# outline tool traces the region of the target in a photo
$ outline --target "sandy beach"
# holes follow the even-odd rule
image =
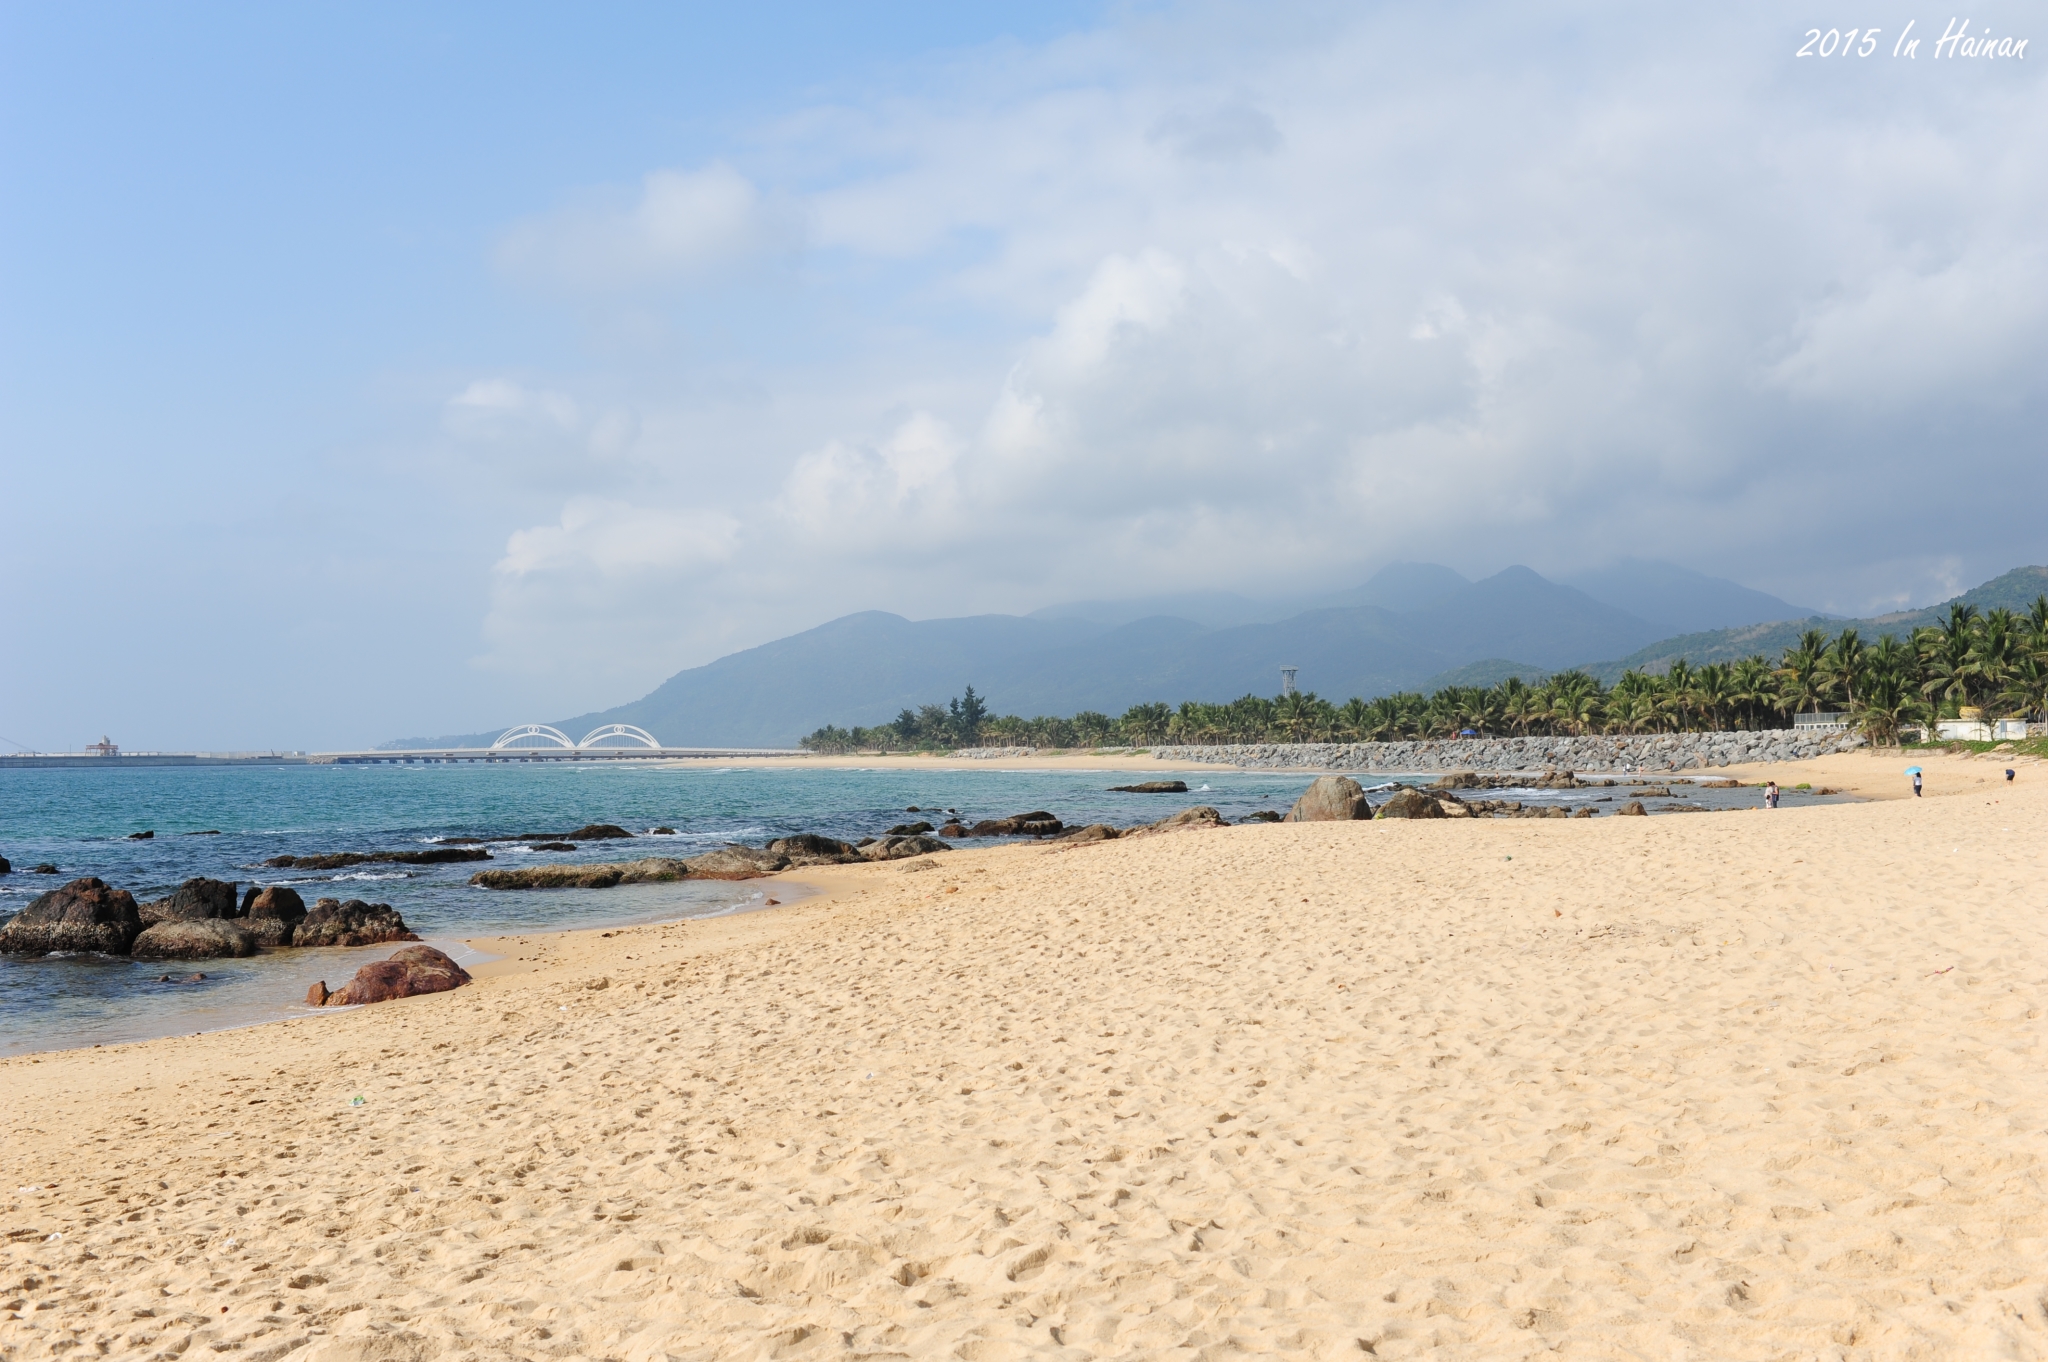
[[[1079,846],[970,849],[905,863],[793,873],[820,893],[775,910],[691,924],[480,941],[503,957],[466,990],[232,1032],[0,1061],[0,1357],[211,1355],[248,1359],[1018,1357],[2048,1358],[2048,1078],[2043,1075],[2048,787],[2041,764],[1927,757],[1929,798],[1904,801],[1903,758],[1862,753],[1753,773],[1888,796],[1863,804],[1647,819],[1257,825]]]

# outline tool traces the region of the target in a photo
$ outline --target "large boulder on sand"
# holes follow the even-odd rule
[[[730,880],[757,878],[789,868],[791,861],[789,857],[778,852],[734,844],[688,860],[688,873],[691,878]]]
[[[1032,811],[1006,818],[980,821],[967,830],[965,835],[969,837],[1002,836],[1056,836],[1064,830],[1062,822],[1047,811]]]
[[[398,913],[387,904],[370,904],[358,899],[341,902],[331,898],[321,898],[292,932],[293,944],[301,947],[374,945],[388,942],[417,940]]]
[[[1444,818],[1446,814],[1436,799],[1418,789],[1403,788],[1388,799],[1374,816],[1381,819],[1425,819]]]
[[[260,945],[276,947],[292,944],[294,930],[308,913],[302,897],[288,886],[252,887],[242,901],[243,916],[234,923]]]
[[[162,921],[147,928],[134,938],[131,951],[134,958],[146,960],[194,960],[224,957],[245,957],[257,954],[258,944],[234,920],[204,919]]]
[[[1326,775],[1317,778],[1296,802],[1282,821],[1289,822],[1334,821],[1352,821],[1372,818],[1373,812],[1362,788],[1356,781],[1344,776]]]
[[[0,931],[0,953],[40,955],[56,951],[77,951],[125,954],[142,927],[136,902],[130,892],[109,887],[96,877],[85,877],[38,896]]]
[[[138,913],[145,926],[161,922],[231,919],[239,915],[234,883],[201,877],[197,877],[186,881],[168,898],[139,904]]]
[[[791,867],[847,863],[862,860],[860,849],[848,842],[808,833],[802,833],[770,841],[765,848],[768,852],[785,856]]]
[[[1648,816],[1646,808],[1639,800],[1630,800],[1616,810],[1616,816]]]
[[[1115,839],[1120,835],[1119,830],[1110,825],[1098,823],[1088,825],[1082,828],[1069,830],[1056,840],[1062,844],[1082,844]]]
[[[423,945],[407,947],[395,953],[390,959],[366,965],[340,990],[329,993],[323,980],[308,991],[307,1003],[312,1006],[365,1004],[451,990],[471,982],[471,977],[453,959],[437,949]]]
[[[953,849],[950,844],[930,836],[920,834],[905,836],[886,836],[861,849],[863,858],[870,861],[885,861],[909,858]]]

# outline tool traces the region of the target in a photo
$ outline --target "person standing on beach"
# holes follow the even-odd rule
[[[1779,806],[1780,794],[1779,788],[1774,779],[1767,783],[1765,795],[1765,807],[1773,810]]]
[[[1922,775],[1920,771],[1915,770],[1912,775],[1913,792],[1916,797],[1921,797],[1922,793]]]

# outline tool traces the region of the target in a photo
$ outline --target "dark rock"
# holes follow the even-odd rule
[[[789,868],[791,858],[778,852],[733,844],[701,856],[690,858],[687,864],[690,878],[736,880],[762,877]]]
[[[905,810],[906,812],[915,813],[923,812],[920,806],[907,806]]]
[[[138,832],[132,833],[128,835],[128,840],[148,840],[153,839],[155,835],[153,830],[146,830]]]
[[[1422,790],[1410,788],[1402,788],[1385,801],[1374,816],[1380,819],[1431,819],[1444,818],[1446,814],[1438,801]]]
[[[862,838],[862,839],[855,844],[857,848],[863,849],[875,843],[878,839],[871,837]]]
[[[531,849],[535,850],[556,851],[573,851],[578,849],[577,844],[566,842],[545,842],[531,844]]]
[[[650,835],[675,835],[676,830],[672,827],[656,827],[650,830]]]
[[[1000,819],[979,821],[967,831],[966,836],[973,837],[995,836],[1055,836],[1064,829],[1061,821],[1046,811],[1035,811]]]
[[[1647,811],[1641,802],[1636,800],[1631,800],[1615,811],[1615,816],[1647,816]]]
[[[1373,812],[1360,784],[1347,776],[1326,775],[1317,778],[1296,802],[1283,821],[1292,822],[1329,821],[1352,821],[1372,818]]]
[[[941,838],[964,838],[969,835],[968,830],[956,821],[950,821],[937,830],[935,835]]]
[[[1572,771],[1549,770],[1543,776],[1534,781],[1528,782],[1526,788],[1549,789],[1569,789],[1582,788],[1585,783],[1580,781]]]
[[[0,953],[40,955],[55,951],[79,951],[125,954],[142,927],[136,903],[129,891],[111,888],[95,877],[85,877],[38,896],[0,931]]]
[[[359,946],[418,939],[407,928],[401,916],[387,904],[372,904],[354,899],[344,902],[322,897],[292,932],[293,945],[304,947]]]
[[[863,858],[870,861],[886,861],[902,859],[951,850],[948,843],[926,835],[887,836],[864,849]]]
[[[1519,811],[1515,816],[1523,818],[1556,819],[1570,817],[1569,812],[1560,805],[1532,805]]]
[[[933,831],[933,826],[930,822],[918,821],[919,822],[897,825],[888,830],[887,836],[913,836]]]
[[[471,982],[471,975],[439,949],[421,945],[408,947],[395,953],[390,959],[363,966],[345,987],[329,994],[323,981],[308,992],[307,1003],[312,1006],[359,1005],[452,990]]]
[[[1279,823],[1285,821],[1285,816],[1277,811],[1258,811],[1245,816],[1241,821],[1245,823]]]
[[[563,840],[606,840],[629,839],[635,835],[617,825],[603,824],[592,824],[560,835]]]
[[[1667,786],[1651,786],[1632,790],[1630,795],[1635,798],[1672,798],[1672,790]]]
[[[1158,780],[1142,782],[1124,786],[1110,787],[1111,792],[1146,793],[1185,793],[1189,788],[1184,780]]]
[[[482,838],[457,836],[437,839],[440,845],[451,846],[470,846],[481,845],[489,839]]]
[[[790,867],[848,863],[861,860],[859,848],[847,842],[814,834],[802,833],[770,841],[765,848],[768,852],[786,857]]]
[[[257,953],[258,943],[234,921],[213,918],[163,920],[136,935],[130,952],[138,960],[190,960],[223,957],[246,957]]]
[[[1447,790],[1493,788],[1492,784],[1486,779],[1471,771],[1448,772],[1432,783],[1431,789]]]
[[[1589,806],[1582,806],[1572,812],[1571,817],[1576,818],[1591,818],[1597,816],[1597,810]]]
[[[1064,844],[1088,843],[1115,839],[1120,835],[1118,830],[1110,825],[1097,823],[1064,832],[1057,840]]]
[[[0,857],[0,874],[4,874],[11,873],[12,868],[10,862],[4,857]]]
[[[260,945],[278,947],[292,944],[294,931],[307,914],[303,898],[288,886],[252,887],[243,903],[243,916],[235,923]]]
[[[602,863],[582,865],[547,865],[476,872],[469,881],[470,885],[499,890],[574,888],[608,888],[620,884],[674,882],[688,878],[691,872],[688,864],[676,858],[652,857],[625,863]]]
[[[268,867],[316,870],[331,870],[366,864],[390,863],[401,864],[438,864],[470,862],[493,859],[485,849],[442,845],[424,850],[380,851],[365,853],[325,853],[302,855],[281,855],[267,859],[263,864]]]
[[[46,875],[53,875],[61,873],[59,867],[53,863],[40,863],[31,868],[30,873]]]
[[[189,836],[216,836],[221,835],[219,830],[204,830],[188,832],[182,835]]]
[[[1668,803],[1660,806],[1659,813],[1685,813],[1708,812],[1706,806],[1695,803]]]
[[[238,915],[234,883],[198,877],[185,882],[168,898],[139,905],[140,918],[145,926],[161,922],[231,919]]]

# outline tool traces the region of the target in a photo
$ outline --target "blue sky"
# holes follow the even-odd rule
[[[1203,585],[1270,594],[1356,581],[1396,557],[1556,571],[1647,552],[1845,613],[1930,600],[2021,562],[2043,562],[2040,348],[2048,325],[2041,62],[1890,59],[1891,29],[1949,17],[1889,13],[1877,58],[1796,59],[1807,20],[1769,4],[1685,14],[1600,4],[1367,7],[1169,5],[0,7],[0,600],[11,659],[0,680],[0,737],[44,748],[109,733],[132,746],[334,746],[581,711],[635,697],[676,669],[864,607],[926,617]],[[1974,27],[2025,37],[2037,5],[1975,13]]]

